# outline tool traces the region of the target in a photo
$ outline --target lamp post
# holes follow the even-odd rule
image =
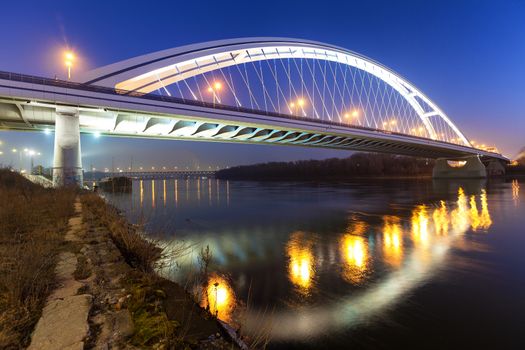
[[[208,87],[207,91],[212,94],[213,99],[213,103],[215,106],[216,100],[220,103],[218,96],[219,91],[222,89],[222,83],[218,81],[216,81]]]

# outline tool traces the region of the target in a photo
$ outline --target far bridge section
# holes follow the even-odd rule
[[[84,173],[85,180],[87,181],[94,178],[97,180],[104,177],[114,177],[121,176],[128,177],[134,179],[148,180],[153,179],[184,179],[207,178],[214,178],[217,171],[209,170],[160,170],[158,171],[126,171],[111,173],[98,173],[95,177],[91,172]]]

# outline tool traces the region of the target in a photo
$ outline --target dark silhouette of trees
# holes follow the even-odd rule
[[[385,154],[367,153],[355,153],[347,158],[332,158],[324,160],[305,160],[289,162],[273,162],[233,167],[228,169],[224,169],[217,172],[216,177],[224,179],[269,180],[291,179],[298,180],[333,179],[343,179],[355,177],[393,177],[416,176],[431,176],[434,160]]]

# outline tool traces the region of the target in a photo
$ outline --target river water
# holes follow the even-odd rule
[[[209,268],[206,303],[218,317],[234,325],[242,324],[241,331],[260,345],[269,340],[269,348],[472,348],[525,349],[525,184],[523,180],[405,181],[377,181],[336,183],[250,182],[209,179],[134,180],[132,194],[105,194],[109,201],[125,212],[131,222],[144,222],[146,234],[178,254],[162,272],[197,293],[202,283],[198,283],[201,249],[208,246],[212,256]]]

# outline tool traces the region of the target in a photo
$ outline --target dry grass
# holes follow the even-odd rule
[[[57,190],[45,189],[30,182],[21,176],[4,169],[0,169],[0,348],[19,348],[27,344],[31,332],[39,317],[46,298],[54,283],[54,269],[56,257],[60,250],[66,228],[68,218],[72,215],[75,191],[66,189]]]
[[[129,265],[145,272],[153,272],[156,266],[162,257],[163,249],[153,242],[147,240],[138,232],[136,228],[128,223],[125,217],[121,216],[114,207],[106,204],[103,199],[96,194],[90,193],[86,193],[81,198],[84,210],[83,213],[85,221],[96,220],[109,230],[113,241],[122,254]]]

